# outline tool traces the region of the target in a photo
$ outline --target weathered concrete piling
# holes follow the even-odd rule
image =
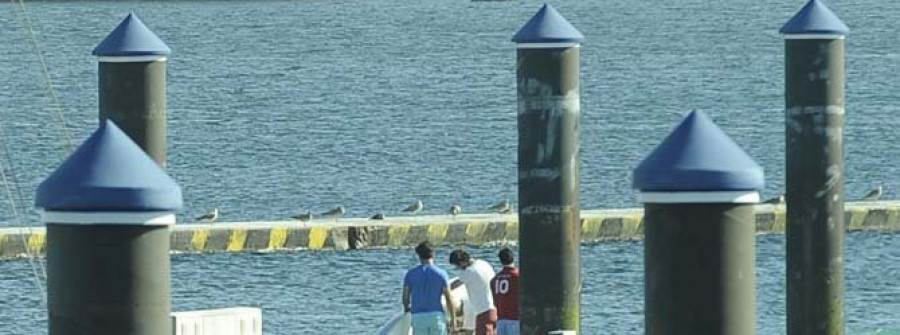
[[[113,120],[123,131],[161,166],[165,169],[167,152],[166,136],[167,132],[166,121],[167,116],[166,99],[166,60],[171,51],[169,47],[144,25],[135,14],[131,12],[93,51],[99,62],[99,118],[101,122],[107,119]]]
[[[849,32],[847,26],[819,0],[811,0],[779,30],[785,37],[786,195],[787,209],[787,335],[832,335],[844,333],[843,311],[844,281],[843,271],[844,237],[844,160],[843,156],[844,98],[844,38]]]
[[[755,333],[755,227],[754,208],[759,199],[757,190],[764,186],[763,170],[703,113],[695,111],[689,114],[683,121],[634,171],[633,186],[641,191],[640,198],[644,203],[645,293],[645,333],[654,335],[683,334],[751,335]]]
[[[580,323],[580,208],[579,201],[580,179],[579,175],[580,65],[580,44],[584,36],[550,5],[546,4],[512,37],[517,44],[518,160],[519,235],[521,278],[521,333],[526,334],[546,334],[552,331],[563,330],[578,331]]]
[[[50,335],[89,334],[115,334],[154,335],[171,333],[170,262],[169,226],[175,223],[174,212],[182,206],[181,188],[146,154],[110,121],[105,121],[60,167],[38,187],[35,205],[42,209],[47,235],[48,326]]]

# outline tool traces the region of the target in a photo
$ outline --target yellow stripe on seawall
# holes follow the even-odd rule
[[[237,252],[243,250],[247,239],[247,231],[244,229],[234,229],[231,233],[226,249],[227,251],[232,252]]]
[[[45,245],[46,235],[43,233],[33,233],[28,237],[27,242],[28,254],[34,254],[38,255],[42,253]]]
[[[449,224],[440,223],[438,224],[429,225],[427,229],[427,237],[430,242],[434,244],[439,244],[443,243],[446,237],[449,228]]]
[[[600,231],[602,224],[602,218],[588,218],[582,219],[581,232],[583,241],[593,241],[600,238]]]
[[[326,240],[329,234],[329,228],[325,227],[314,227],[309,229],[309,242],[308,247],[309,249],[318,250],[323,248]]]
[[[277,228],[271,228],[268,249],[279,249],[283,248],[286,242],[288,236],[288,232],[287,228],[277,227]]]
[[[207,229],[197,229],[193,234],[191,238],[191,247],[193,251],[204,251],[211,232]]]
[[[394,225],[389,228],[388,233],[388,241],[387,245],[392,247],[396,247],[405,246],[405,241],[410,229],[409,225]]]
[[[782,209],[777,209],[773,212],[774,214],[774,219],[775,221],[773,225],[772,232],[770,233],[784,233],[786,230],[786,211]]]
[[[481,244],[487,242],[485,238],[485,232],[487,227],[487,223],[479,222],[468,222],[466,225],[466,236],[465,240],[466,244]]]
[[[632,239],[638,236],[642,235],[642,225],[643,215],[628,215],[623,217],[623,225],[621,233],[619,238],[626,239]]]

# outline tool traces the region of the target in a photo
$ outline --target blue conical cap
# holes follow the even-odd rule
[[[764,175],[761,167],[702,112],[692,111],[681,123],[634,171],[633,187],[643,191],[684,192],[697,191],[737,191],[762,189],[764,185]]]
[[[825,4],[818,0],[811,0],[780,29],[780,33],[789,35],[796,34],[826,34],[847,35],[850,30]]]
[[[558,12],[550,4],[544,4],[540,9],[515,35],[512,39],[513,42],[520,43],[558,43],[573,42],[580,43],[585,37]]]
[[[171,49],[140,20],[135,13],[131,13],[93,50],[92,54],[98,56],[135,56],[158,55],[167,55],[171,53]]]
[[[49,211],[124,211],[129,212],[152,211],[176,211],[182,207],[181,187],[163,171],[148,155],[111,121],[105,120],[100,126],[58,169],[39,185],[36,196],[36,206]]]

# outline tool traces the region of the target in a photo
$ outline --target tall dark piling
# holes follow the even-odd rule
[[[107,119],[113,120],[123,131],[161,166],[165,169],[167,152],[166,141],[166,60],[171,51],[168,46],[143,24],[135,14],[131,13],[93,50],[93,54],[99,58],[99,118],[101,122]]]
[[[844,173],[843,148],[844,105],[844,38],[849,32],[847,26],[819,0],[811,0],[779,30],[785,37],[786,196],[787,282],[787,335],[835,335],[844,333],[843,309],[844,283],[843,269],[844,237],[843,195]]]
[[[764,186],[763,170],[703,113],[695,111],[689,114],[683,121],[634,171],[633,186],[641,191],[640,200],[644,203],[645,291],[645,333],[653,335],[707,334],[730,335],[750,335],[755,333],[755,222],[754,205],[760,199],[757,190]]]
[[[518,147],[519,234],[521,278],[520,302],[521,334],[546,334],[552,331],[563,330],[578,331],[580,326],[580,267],[579,140],[580,98],[579,48],[584,36],[551,6],[546,4],[512,37],[517,46]]]
[[[174,211],[182,207],[181,189],[161,168],[110,121],[105,121],[63,164],[37,188],[36,204],[42,211],[47,231],[47,263],[49,335],[100,334],[157,335],[172,333],[170,285],[169,226],[175,222]]]

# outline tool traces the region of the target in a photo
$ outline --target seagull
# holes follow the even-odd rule
[[[310,212],[312,211],[308,211],[304,214],[300,214],[295,216],[291,216],[291,218],[299,220],[304,222],[309,221],[313,219],[313,214]]]
[[[203,221],[210,222],[210,223],[214,222],[218,219],[219,215],[219,210],[216,206],[213,211],[210,213],[208,213],[196,218],[195,221]]]
[[[419,212],[424,208],[424,203],[420,200],[416,200],[413,204],[403,210],[403,212],[407,212],[411,214],[415,214]]]
[[[458,205],[453,205],[450,210],[450,214],[455,216],[461,213],[461,207]]]
[[[385,219],[385,215],[383,213],[379,213],[374,215],[369,219],[374,220],[383,220]]]
[[[768,204],[783,204],[785,201],[785,197],[783,194],[776,197],[765,200],[763,203]]]
[[[862,200],[867,201],[875,201],[879,200],[883,193],[883,189],[882,185],[878,185],[875,189],[869,192]]]
[[[499,214],[508,214],[513,213],[514,209],[511,207],[507,207],[509,208],[504,208],[498,211]]]
[[[506,199],[502,202],[494,205],[488,208],[489,209],[497,213],[503,213],[501,214],[509,213],[511,210],[509,199]]]
[[[338,218],[342,217],[345,213],[345,210],[343,206],[337,206],[337,207],[328,211],[322,213],[320,216],[325,217],[333,217]]]

